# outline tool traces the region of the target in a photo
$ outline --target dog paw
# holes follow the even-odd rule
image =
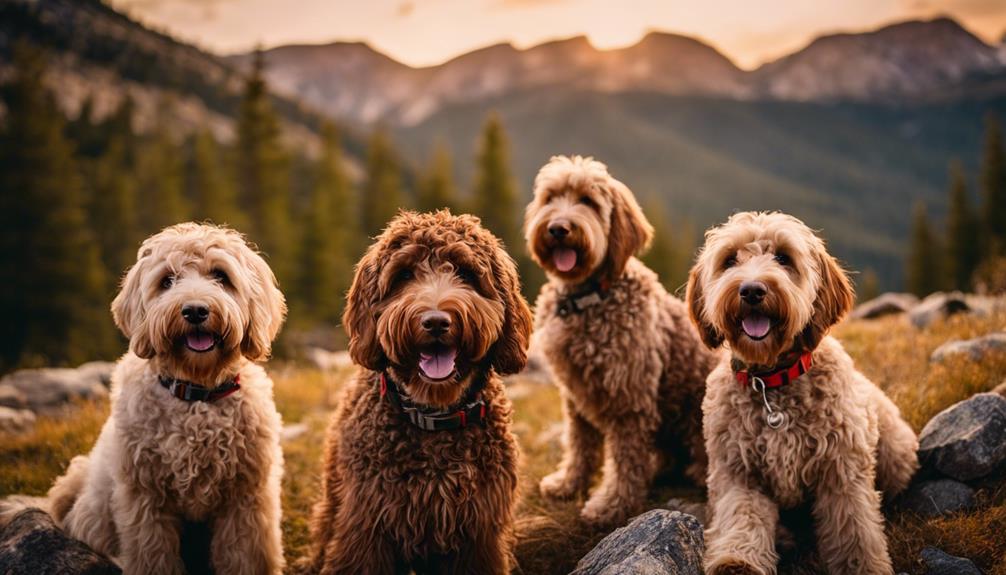
[[[581,511],[580,516],[583,521],[589,525],[599,527],[606,527],[623,524],[627,516],[626,507],[617,503],[610,502],[603,500],[592,499],[585,504]]]
[[[539,484],[539,489],[542,496],[552,499],[569,499],[578,494],[581,489],[575,482],[570,480],[565,472],[560,470],[553,473],[543,478]]]
[[[740,560],[730,559],[711,568],[706,571],[706,575],[763,575],[763,571]]]

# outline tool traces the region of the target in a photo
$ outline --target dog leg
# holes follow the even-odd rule
[[[652,480],[657,470],[658,457],[653,440],[655,430],[648,423],[652,421],[644,417],[628,417],[610,429],[606,438],[603,480],[582,509],[581,516],[588,523],[599,525],[611,525],[623,522],[628,517],[637,513],[641,508]]]
[[[878,412],[878,426],[879,434],[877,452],[877,487],[890,499],[905,489],[919,467],[917,454],[918,448],[918,440],[916,434],[902,418],[896,405],[881,391],[877,389],[875,402]]]
[[[893,571],[885,537],[880,494],[875,488],[873,473],[856,473],[850,467],[839,463],[844,469],[835,471],[819,484],[813,509],[819,552],[831,575],[857,574],[872,575],[891,575]]]
[[[374,523],[374,514],[368,510],[356,508],[353,501],[344,501],[344,505],[336,518],[336,528],[332,539],[325,543],[324,562],[320,567],[319,575],[391,575],[400,571],[395,551],[391,543],[384,535],[384,531]]]
[[[734,574],[775,575],[777,568],[778,556],[775,550],[775,536],[779,513],[777,505],[763,493],[747,486],[731,475],[729,471],[719,469],[716,461],[711,461],[709,478],[711,522],[706,532],[705,571],[706,575],[730,575]]]
[[[587,420],[577,413],[568,400],[564,402],[564,418],[565,422],[563,458],[557,471],[543,478],[539,485],[540,493],[546,497],[556,499],[566,499],[586,492],[593,474],[599,466],[603,437]]]
[[[280,575],[283,567],[283,556],[279,523],[278,484],[267,489],[268,493],[261,491],[228,504],[214,522],[212,530],[211,559],[215,573],[240,573],[270,575]]]
[[[154,497],[130,487],[123,483],[116,484],[112,497],[112,508],[121,544],[121,563],[125,575],[144,575],[156,573],[160,575],[182,575],[185,571],[180,552],[180,521],[163,511]]]

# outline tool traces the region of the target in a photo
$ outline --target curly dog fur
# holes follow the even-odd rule
[[[311,524],[312,548],[309,571],[322,573],[373,574],[408,572],[465,573],[507,573],[512,565],[513,511],[517,487],[517,443],[510,431],[511,409],[500,376],[524,368],[532,316],[521,294],[516,266],[499,241],[472,216],[455,216],[442,211],[430,214],[402,213],[392,221],[358,263],[344,318],[352,359],[363,368],[347,387],[328,431],[321,500],[315,507]],[[380,392],[382,372],[415,404],[424,408],[454,410],[475,382],[485,382],[481,394],[488,408],[485,422],[451,430],[427,431],[418,428]],[[423,366],[434,355],[451,363],[449,375],[433,379]],[[442,330],[430,330],[426,322],[431,317],[443,321]]]
[[[117,325],[130,340],[130,351],[119,362],[112,377],[111,412],[90,455],[74,457],[66,474],[57,480],[48,495],[48,507],[68,534],[117,559],[127,575],[184,574],[182,532],[185,522],[207,523],[210,531],[209,560],[215,573],[279,574],[284,566],[280,528],[280,484],[283,463],[279,440],[281,422],[272,400],[272,382],[256,361],[266,358],[287,310],[270,268],[236,231],[188,222],[173,226],[145,240],[111,307]],[[238,376],[241,389],[214,402],[184,401],[171,395],[158,381],[161,376],[186,380],[211,389]],[[196,327],[182,317],[182,307],[196,303],[205,306],[209,316]],[[194,331],[214,336],[213,348],[198,352],[186,345]]]
[[[665,291],[655,274],[633,256],[649,244],[653,231],[628,187],[610,176],[604,165],[587,157],[555,157],[537,174],[533,199],[526,211],[525,234],[532,256],[550,278],[538,297],[535,314],[535,341],[545,354],[564,398],[565,452],[558,470],[540,481],[541,494],[553,498],[568,498],[585,493],[603,458],[603,480],[582,508],[581,517],[591,523],[613,525],[640,511],[648,489],[661,464],[676,462],[699,485],[705,480],[705,458],[701,428],[701,406],[705,378],[715,363],[715,355],[703,346],[682,302]],[[559,315],[560,302],[592,282],[609,284],[602,301],[579,312]]]
[[[708,230],[705,244],[690,274],[686,298],[691,316],[711,349],[726,342],[734,358],[723,360],[709,376],[703,408],[706,447],[709,457],[709,497],[712,519],[707,531],[705,572],[774,574],[778,566],[775,539],[780,510],[811,502],[819,553],[830,574],[892,574],[879,491],[891,497],[906,487],[917,468],[917,437],[885,394],[857,370],[837,339],[827,335],[829,328],[843,318],[855,299],[848,277],[815,234],[799,220],[782,213],[747,213],[734,214],[724,225]],[[734,368],[759,371],[793,363],[792,358],[811,350],[813,363],[808,372],[788,385],[765,391],[772,408],[786,414],[786,423],[779,429],[768,428],[761,393],[737,383]],[[764,299],[745,297],[744,292],[760,286]]]

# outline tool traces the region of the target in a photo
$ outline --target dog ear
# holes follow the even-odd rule
[[[286,317],[287,309],[285,299],[277,284],[273,271],[263,258],[240,240],[246,253],[244,259],[251,272],[249,302],[249,320],[241,346],[242,354],[251,361],[255,361],[267,358],[271,352],[271,347]]]
[[[820,283],[814,303],[814,310],[811,320],[802,333],[803,347],[808,350],[815,349],[831,327],[840,321],[853,306],[855,298],[854,290],[848,276],[835,259],[825,249],[823,245],[817,249],[816,255],[820,270]]]
[[[344,328],[349,338],[349,353],[355,363],[375,371],[379,371],[385,368],[385,356],[379,344],[377,334],[376,308],[380,300],[378,253],[380,248],[378,244],[373,244],[356,265],[354,278],[347,297],[347,303],[342,319]]]
[[[502,246],[496,246],[493,265],[496,286],[501,294],[505,308],[503,325],[500,339],[495,343],[490,353],[492,366],[498,375],[505,375],[520,372],[526,365],[528,348],[531,335],[533,318],[527,303],[522,295],[519,276],[516,264]]]
[[[144,308],[142,296],[143,288],[143,279],[147,272],[148,264],[148,257],[152,252],[148,246],[144,245],[141,249],[137,262],[128,270],[120,285],[120,290],[111,304],[111,309],[114,321],[116,325],[129,341],[129,348],[136,356],[146,359],[152,358],[156,353],[146,327],[146,313]]]
[[[686,301],[690,319],[698,331],[703,341],[709,348],[714,349],[718,347],[723,343],[724,337],[710,324],[704,318],[704,297],[701,286],[701,277],[705,271],[697,261],[690,271],[686,291]]]
[[[631,191],[621,181],[610,179],[609,189],[612,200],[612,208],[610,228],[608,240],[607,274],[610,279],[615,279],[621,275],[629,259],[633,256],[644,251],[648,248],[653,236],[653,229]]]

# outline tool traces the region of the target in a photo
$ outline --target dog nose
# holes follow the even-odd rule
[[[191,324],[201,324],[209,317],[209,310],[206,305],[199,303],[191,303],[183,306],[181,313],[184,319]]]
[[[765,284],[759,281],[751,281],[742,283],[739,289],[739,295],[744,301],[750,305],[757,305],[761,303],[767,292],[767,288]]]
[[[437,310],[424,312],[421,318],[421,324],[423,329],[431,335],[436,336],[443,335],[451,326],[451,316],[445,312]]]
[[[551,236],[557,239],[564,239],[570,232],[570,225],[568,221],[562,220],[556,220],[549,223],[548,230]]]

